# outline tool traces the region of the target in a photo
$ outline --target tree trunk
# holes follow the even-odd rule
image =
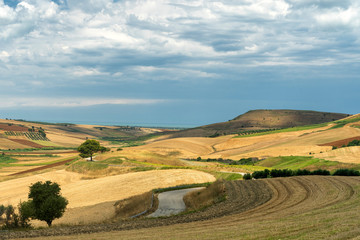
[[[46,220],[46,222],[48,225],[48,227],[51,227],[52,223],[52,220]]]

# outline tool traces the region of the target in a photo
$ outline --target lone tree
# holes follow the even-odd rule
[[[101,150],[101,147],[99,142],[95,140],[91,140],[89,139],[87,140],[79,146],[77,150],[80,152],[80,156],[84,158],[90,157],[90,160],[93,161],[92,156],[93,158],[93,154]]]
[[[33,200],[26,201],[26,208],[32,208],[32,212],[28,210],[32,218],[37,219],[42,221],[46,221],[49,227],[50,227],[54,219],[62,217],[68,203],[67,199],[60,195],[60,191],[61,189],[57,183],[53,183],[50,181],[46,181],[45,183],[41,182],[36,182],[30,186],[30,191],[28,197]]]

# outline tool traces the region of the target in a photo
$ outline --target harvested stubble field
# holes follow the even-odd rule
[[[238,138],[234,138],[234,135],[217,137],[215,138],[193,137],[169,139],[156,141],[140,147],[134,148],[129,148],[135,151],[142,150],[165,155],[172,152],[179,152],[177,157],[186,158],[195,158],[199,157],[206,158],[223,158],[238,159],[252,157],[264,158],[268,157],[285,156],[302,156],[311,155],[328,160],[334,160],[342,162],[360,163],[360,155],[351,155],[351,162],[346,153],[338,152],[332,152],[332,147],[327,144],[345,139],[360,137],[360,129],[347,125],[341,128],[331,129],[331,124],[329,126],[305,130],[276,133],[258,136],[251,136]],[[329,155],[323,154],[328,153]]]
[[[6,232],[1,235],[0,239],[35,237],[35,239],[348,239],[360,236],[359,215],[360,177],[303,176],[301,177],[279,178],[250,181],[235,181],[226,183],[228,199],[225,201],[201,211],[189,214],[157,219],[139,219],[132,221],[122,221],[115,223],[69,227],[60,227],[23,232]]]

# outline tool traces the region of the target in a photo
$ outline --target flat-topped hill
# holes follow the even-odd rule
[[[341,119],[350,116],[349,114],[323,112],[299,110],[252,110],[240,115],[233,119],[226,122],[217,123],[181,131],[171,135],[174,137],[205,137],[236,133],[243,131],[247,131],[265,129],[277,129],[316,124],[329,122]]]

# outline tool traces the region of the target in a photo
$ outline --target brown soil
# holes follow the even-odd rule
[[[66,160],[51,164],[44,166],[38,167],[31,169],[15,173],[9,175],[9,176],[13,176],[18,175],[30,173],[51,168],[63,165],[74,160],[77,157],[72,158],[67,160]]]
[[[26,127],[21,126],[17,125],[10,125],[10,126],[7,124],[1,124],[0,122],[0,129],[6,131],[11,131],[26,132],[28,131],[28,128]]]
[[[356,136],[358,137],[353,137],[340,140],[327,143],[323,144],[319,144],[319,146],[329,146],[342,147],[344,144],[345,146],[349,143],[354,140],[360,140],[360,136]]]
[[[10,138],[8,139],[14,142],[18,143],[34,148],[41,148],[45,147],[45,146],[38,144],[28,140],[22,139],[12,139]]]

